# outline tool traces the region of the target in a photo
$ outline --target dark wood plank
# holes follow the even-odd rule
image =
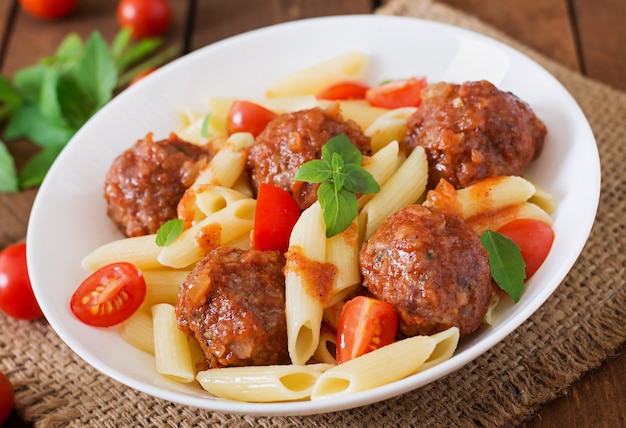
[[[334,15],[368,13],[372,12],[372,2],[368,0],[353,0],[347,1],[325,0],[270,0],[252,3],[247,0],[217,0],[209,2],[205,1],[198,2],[198,8],[195,18],[195,27],[191,47],[195,49],[236,34],[279,23],[300,19]]]
[[[591,77],[609,84],[618,89],[626,90],[626,2],[622,0],[573,0],[574,12],[579,33],[581,54],[585,74]]]
[[[457,8],[481,19],[504,33],[575,70],[580,70],[574,35],[574,29],[568,15],[567,0],[535,0],[513,1],[491,0],[440,0],[438,1]]]

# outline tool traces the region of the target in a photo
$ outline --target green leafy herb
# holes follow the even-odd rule
[[[210,117],[211,119],[211,115],[209,112],[204,118],[201,125],[201,129],[200,133],[203,138],[208,138],[212,135],[211,134],[209,127]]]
[[[184,224],[181,219],[175,218],[177,219],[171,219],[166,222],[158,229],[155,241],[158,247],[167,246],[171,245],[184,230]]]
[[[379,192],[380,187],[371,174],[362,167],[362,154],[350,141],[345,134],[340,134],[328,140],[322,148],[322,158],[307,162],[300,166],[295,175],[294,179],[311,183],[321,183],[317,193],[326,226],[326,236],[331,237],[345,230],[357,216],[358,212],[357,194],[366,194]]]
[[[489,258],[490,266],[493,278],[501,289],[511,296],[516,303],[519,301],[524,286],[525,274],[525,263],[518,246],[511,240],[502,234],[489,230],[481,234],[480,238],[483,245],[489,253]]]
[[[27,139],[42,149],[18,172],[15,165],[4,144],[0,150],[0,192],[8,192],[39,185],[55,158],[80,127],[114,96],[115,92],[124,86],[140,71],[159,65],[174,57],[178,53],[178,48],[170,48],[159,53],[155,52],[161,43],[160,39],[147,39],[133,42],[130,36],[130,29],[125,28],[117,34],[110,48],[98,32],[94,31],[85,42],[79,35],[73,33],[66,36],[52,56],[42,58],[38,64],[21,69],[14,74],[12,82],[0,73],[0,121],[5,121],[4,132],[5,141],[17,139]]]

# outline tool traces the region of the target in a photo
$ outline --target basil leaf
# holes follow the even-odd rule
[[[201,125],[201,129],[200,133],[201,137],[205,138],[209,138],[211,135],[211,133],[209,129],[209,124],[211,116],[209,112],[204,118]]]
[[[64,145],[45,146],[41,151],[34,155],[19,172],[19,181],[20,187],[25,188],[33,187],[41,184],[46,174],[56,158],[63,148]]]
[[[21,100],[18,93],[13,87],[9,81],[0,73],[0,120],[4,118],[9,117],[16,107],[21,104]]]
[[[117,68],[120,72],[126,69],[131,65],[155,51],[162,43],[162,39],[157,38],[140,39],[137,43],[127,48],[125,52],[116,60]]]
[[[344,164],[354,164],[361,165],[362,161],[362,153],[353,145],[345,134],[342,133],[329,139],[322,148],[322,159],[330,159],[334,153],[338,154],[343,160]]]
[[[166,222],[159,228],[157,232],[155,241],[157,246],[168,246],[172,244],[184,230],[184,224],[181,219],[175,218],[176,219],[171,219]]]
[[[481,234],[480,239],[482,243],[489,255],[490,266],[493,278],[500,288],[512,297],[514,302],[518,302],[521,296],[523,290],[525,277],[525,263],[518,246],[511,240],[505,236],[497,232],[487,230]]]
[[[13,78],[13,83],[17,89],[22,100],[38,103],[41,92],[42,83],[44,79],[45,74],[49,68],[38,64],[37,66],[27,67],[16,72]]]
[[[8,122],[4,134],[6,139],[26,138],[41,146],[54,146],[66,144],[77,131],[68,127],[64,124],[46,117],[40,112],[36,106],[26,104],[19,107]]]
[[[369,172],[361,167],[354,164],[349,164],[344,166],[345,180],[343,186],[348,190],[356,194],[363,194],[376,193],[380,191],[380,186]]]
[[[343,170],[344,165],[343,161],[341,157],[338,153],[333,153],[331,160],[332,176],[332,180],[337,191],[344,187],[345,176]]]
[[[358,212],[358,206],[357,199],[355,194],[344,189],[337,190],[332,182],[326,181],[319,186],[318,193],[318,198],[323,212],[323,216],[326,227],[326,237],[329,238],[340,233],[349,227],[352,222],[356,217]]]
[[[0,192],[16,192],[19,190],[16,166],[11,155],[3,142],[0,140]]]
[[[312,183],[321,183],[331,179],[332,177],[332,168],[328,161],[316,159],[307,162],[301,165],[294,176],[294,180],[301,181]]]
[[[116,35],[113,41],[111,48],[111,53],[114,59],[118,65],[118,70],[120,70],[119,63],[121,57],[131,41],[132,32],[130,27],[126,26],[121,29]]]
[[[106,43],[102,38],[100,34],[96,31],[91,35],[87,41],[83,58],[80,60],[72,70],[74,76],[85,96],[88,103],[94,112],[110,100],[117,82],[117,70],[111,54]]]

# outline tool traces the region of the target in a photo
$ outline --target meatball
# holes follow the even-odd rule
[[[211,155],[208,149],[182,140],[173,134],[167,140],[153,141],[152,134],[148,134],[145,138],[137,141],[134,146],[124,152],[115,159],[105,178],[104,195],[107,205],[107,214],[126,236],[131,237],[156,233],[160,226],[168,220],[176,217],[177,204],[187,188],[192,185],[199,171],[210,159]]]
[[[370,138],[364,135],[357,123],[349,119],[344,121],[340,113],[339,104],[332,104],[325,109],[315,108],[281,115],[268,124],[263,132],[259,134],[250,150],[247,163],[253,187],[257,192],[261,183],[268,182],[291,192],[301,209],[305,209],[317,200],[317,189],[320,185],[297,181],[293,179],[296,171],[304,163],[310,160],[321,158],[321,147],[332,137],[344,133],[353,144],[365,155],[369,155],[371,151]]]
[[[522,175],[527,165],[538,156],[542,149],[547,131],[544,125],[535,115],[529,106],[511,93],[498,90],[494,85],[486,81],[465,82],[461,85],[442,82],[431,85],[422,91],[423,104],[409,119],[405,143],[408,153],[418,146],[424,147],[429,162],[429,188],[433,188],[443,177],[457,189],[465,187],[487,177],[502,175]]]
[[[362,247],[360,254],[361,269],[364,279],[364,284],[374,296],[389,303],[397,310],[400,332],[406,336],[430,335],[454,326],[458,327],[462,336],[469,334],[480,326],[489,306],[493,291],[488,256],[478,237],[460,218],[420,205],[411,205],[389,217]]]
[[[187,277],[180,289],[176,309],[179,328],[197,339],[207,359],[200,367],[205,368],[258,365],[289,364],[285,307],[285,282],[282,270],[286,262],[280,251],[243,250],[231,247],[218,247],[207,254]]]

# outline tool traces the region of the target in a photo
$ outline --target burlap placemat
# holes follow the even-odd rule
[[[265,417],[257,418],[216,413],[174,404],[135,391],[108,378],[86,364],[67,347],[45,321],[19,322],[0,314],[0,369],[9,375],[15,386],[18,413],[37,427],[66,426],[200,426],[266,427],[455,426],[514,426],[529,418],[540,405],[554,398],[587,371],[596,367],[626,339],[625,229],[626,193],[626,94],[585,78],[537,54],[494,31],[483,23],[455,10],[428,0],[397,0],[380,9],[379,13],[414,16],[447,22],[474,30],[504,41],[528,54],[554,74],[574,96],[588,117],[598,142],[602,165],[602,193],[598,215],[589,241],[579,259],[563,283],[541,308],[515,332],[488,352],[456,372],[413,392],[369,406],[331,414],[302,417]]]

